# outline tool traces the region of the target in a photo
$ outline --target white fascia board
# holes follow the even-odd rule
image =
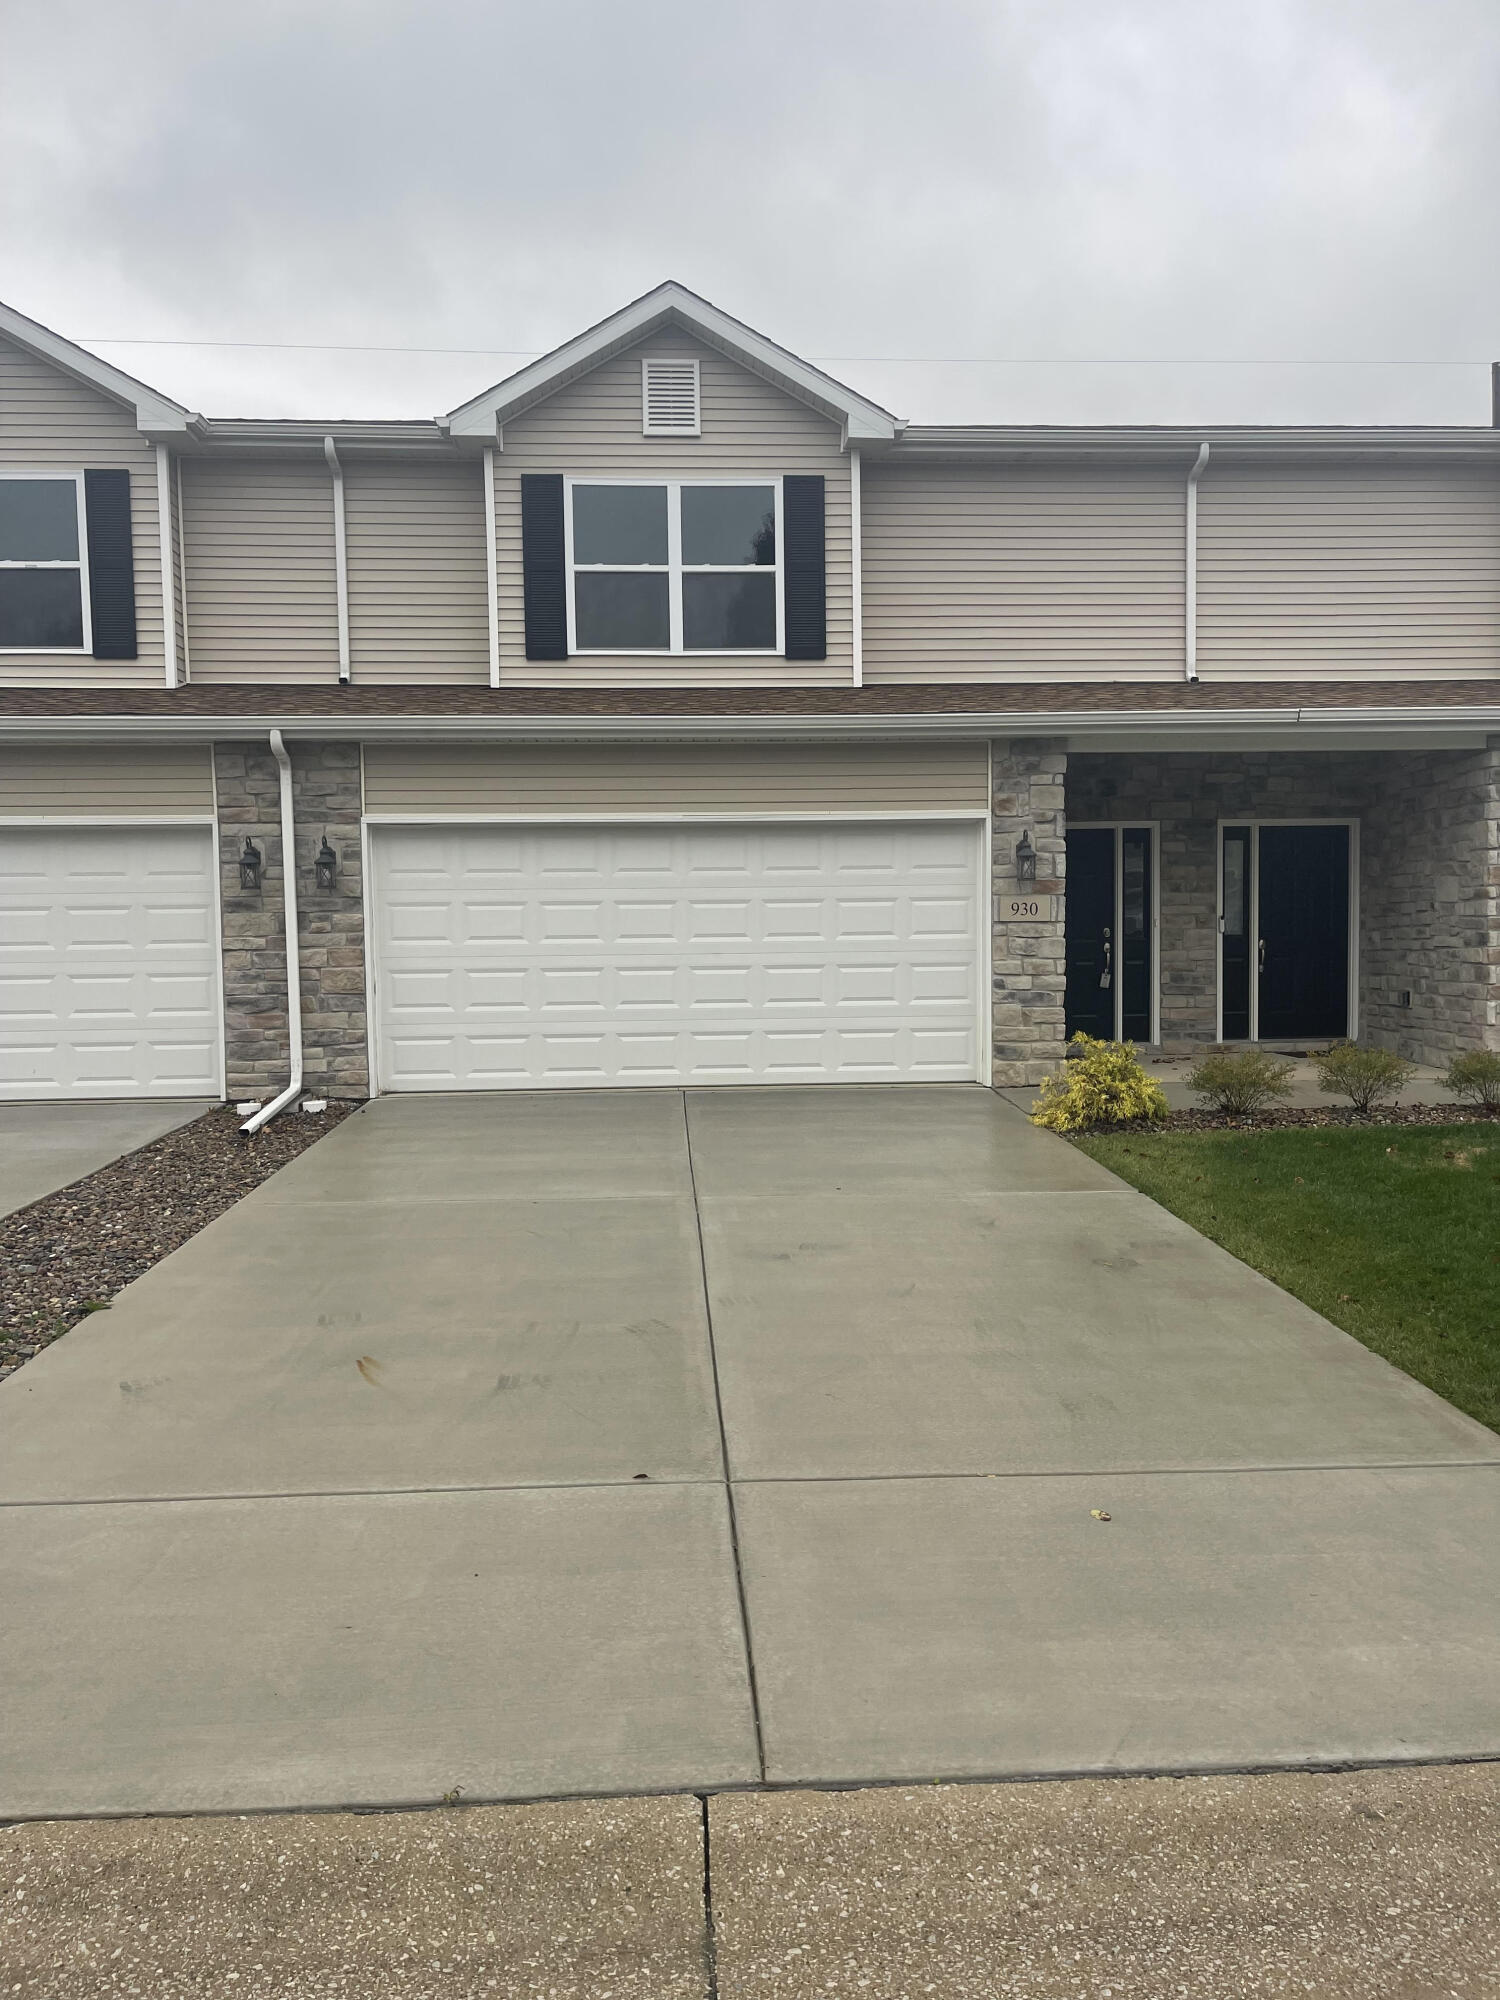
[[[0,304],[0,334],[133,409],[138,427],[146,435],[169,437],[186,431],[194,420],[188,411],[69,340],[7,306]]]
[[[290,740],[565,742],[628,740],[845,740],[1061,736],[1074,750],[1349,747],[1483,747],[1487,736],[1500,730],[1500,706],[1457,709],[1304,709],[1224,711],[1215,716],[1141,711],[981,711],[958,713],[701,716],[362,716],[283,714],[204,716],[0,717],[0,741],[105,742],[127,740],[192,741],[266,734],[274,726]]]
[[[796,395],[835,415],[852,441],[894,441],[901,426],[891,414],[676,283],[668,282],[450,413],[442,422],[453,437],[477,436],[491,442],[511,411],[529,404],[660,326],[669,317],[759,373],[774,377]]]

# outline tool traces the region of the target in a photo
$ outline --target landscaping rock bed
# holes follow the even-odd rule
[[[1304,1128],[1396,1126],[1443,1126],[1481,1122],[1500,1122],[1500,1108],[1483,1108],[1461,1103],[1382,1105],[1365,1115],[1346,1105],[1285,1108],[1233,1115],[1202,1108],[1176,1110],[1158,1124],[1138,1121],[1085,1128],[1089,1135],[1125,1132],[1147,1134],[1174,1131],[1264,1131]]]
[[[107,1307],[114,1295],[336,1126],[358,1106],[332,1102],[319,1114],[290,1109],[248,1140],[239,1136],[240,1119],[229,1106],[219,1108],[82,1179],[0,1220],[0,1380],[90,1313]]]

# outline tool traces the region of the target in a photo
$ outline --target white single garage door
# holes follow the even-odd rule
[[[974,822],[932,823],[554,827],[377,827],[374,836],[377,1068],[381,1088],[421,1090],[700,1083],[974,1080],[980,1075],[980,830]]]
[[[64,827],[0,829],[0,1099],[219,1096],[221,1089],[219,986],[211,827]]]

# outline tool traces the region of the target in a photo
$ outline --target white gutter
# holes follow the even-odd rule
[[[279,727],[269,730],[270,747],[279,767],[280,817],[286,947],[287,1008],[291,1075],[286,1089],[257,1111],[240,1128],[240,1136],[248,1137],[264,1126],[301,1095],[303,1086],[303,1049],[300,995],[300,963],[291,762]]]
[[[1119,734],[1267,730],[1308,735],[1355,726],[1376,731],[1500,731],[1500,704],[1348,707],[1321,706],[1153,711],[1146,709],[987,710],[903,713],[784,713],[779,715],[481,716],[250,714],[209,716],[125,715],[94,717],[0,716],[0,741],[105,742],[136,738],[159,741],[202,741],[274,731],[305,741],[467,741],[476,742],[777,739],[1053,736],[1106,728]]]
[[[1190,684],[1198,682],[1197,656],[1198,570],[1197,530],[1198,514],[1198,482],[1210,458],[1210,445],[1206,441],[1200,444],[1197,456],[1187,478],[1185,521],[1185,638],[1184,662],[1185,678]]]
[[[347,685],[351,679],[351,661],[344,477],[333,437],[327,434],[323,441],[324,456],[332,476],[339,662],[339,681]]]

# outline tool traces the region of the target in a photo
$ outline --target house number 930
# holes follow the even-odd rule
[[[1045,895],[1007,899],[1006,911],[1008,918],[1014,920],[1050,919],[1052,915],[1052,899]]]

